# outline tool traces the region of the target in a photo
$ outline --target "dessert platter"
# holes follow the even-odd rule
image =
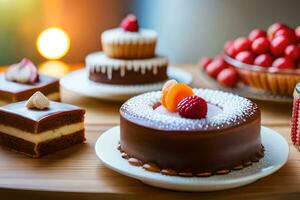
[[[240,37],[232,41],[227,41],[224,47],[224,53],[212,59],[207,57],[201,59],[200,64],[203,73],[207,74],[215,80],[214,85],[220,84],[223,89],[227,87],[227,91],[234,92],[243,96],[261,100],[285,102],[292,102],[292,96],[295,85],[300,81],[300,71],[299,67],[300,55],[300,49],[299,45],[300,39],[300,27],[294,29],[283,23],[274,23],[265,31],[261,29],[255,29],[250,32],[248,37]]]
[[[0,105],[4,105],[10,103],[19,101],[26,100],[37,91],[41,91],[44,94],[50,99],[56,101],[60,101],[59,84],[59,80],[55,78],[49,76],[43,75],[39,75],[36,67],[33,62],[26,58],[24,58],[20,63],[14,64],[9,67],[6,71],[0,74]]]
[[[244,185],[255,181],[278,170],[287,161],[288,151],[288,144],[279,134],[272,130],[261,126],[261,116],[260,111],[256,104],[247,99],[228,93],[206,89],[192,89],[187,85],[174,80],[170,80],[164,84],[162,91],[150,92],[131,98],[120,107],[120,127],[115,127],[109,130],[98,139],[95,148],[98,157],[110,168],[125,175],[136,178],[148,184],[169,189],[193,191],[206,191],[227,189]],[[278,153],[276,149],[279,145],[282,151]]]
[[[94,52],[88,55],[85,60],[86,69],[73,72],[61,79],[60,83],[62,87],[82,95],[104,99],[122,101],[141,93],[160,89],[165,81],[171,78],[189,84],[192,82],[192,76],[183,70],[176,68],[168,67],[168,61],[167,57],[155,54],[155,49],[158,36],[154,30],[144,29],[139,28],[137,18],[133,15],[128,15],[121,23],[120,28],[111,29],[103,32],[101,36],[101,41],[103,48],[103,52]]]

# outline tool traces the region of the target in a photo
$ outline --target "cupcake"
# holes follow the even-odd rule
[[[137,19],[134,15],[129,15],[123,19],[120,25],[120,28],[111,29],[106,31],[102,33],[101,37],[101,41],[103,46],[103,50],[108,57],[122,59],[141,59],[154,57],[155,53],[155,49],[157,38],[157,34],[155,31],[147,29],[140,29]]]

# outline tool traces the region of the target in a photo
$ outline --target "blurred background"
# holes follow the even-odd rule
[[[50,27],[60,27],[69,37],[70,47],[65,56],[60,60],[70,63],[83,63],[87,54],[101,49],[100,35],[104,30],[118,26],[122,18],[129,13],[137,14],[141,27],[155,29],[160,35],[156,52],[169,56],[171,63],[175,64],[186,63],[196,63],[201,56],[205,55],[212,56],[220,52],[226,40],[242,35],[246,35],[254,28],[261,28],[265,29],[274,22],[279,21],[284,22],[294,27],[300,24],[300,14],[298,10],[300,6],[300,1],[294,0],[195,0],[0,0],[0,65],[5,65],[17,62],[26,56],[39,64],[47,60],[37,51],[37,40],[41,32]],[[43,37],[44,41],[51,43],[51,38]]]

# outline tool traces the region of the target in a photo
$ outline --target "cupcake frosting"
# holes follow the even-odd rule
[[[137,43],[141,44],[155,42],[157,39],[157,34],[155,31],[147,29],[140,29],[139,32],[131,32],[125,31],[120,28],[118,28],[114,29],[108,30],[102,33],[101,38],[103,42],[110,43],[125,43],[123,44],[130,43]]]

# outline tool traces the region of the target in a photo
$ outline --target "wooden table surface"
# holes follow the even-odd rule
[[[259,198],[264,199],[274,199],[283,197],[286,199],[300,199],[300,153],[291,145],[290,136],[291,105],[256,101],[262,111],[262,125],[269,127],[277,131],[284,136],[289,143],[290,147],[290,153],[288,162],[284,167],[274,174],[260,180],[250,185],[235,189],[217,192],[195,193],[178,192],[155,188],[146,185],[137,180],[119,174],[105,167],[96,156],[94,150],[94,145],[97,139],[103,132],[119,123],[119,115],[118,111],[121,103],[113,103],[96,99],[83,97],[67,91],[62,90],[62,102],[73,104],[84,107],[87,110],[85,123],[87,139],[87,143],[73,147],[45,157],[41,159],[32,159],[24,156],[4,149],[0,149],[0,197],[20,198],[41,199],[55,198],[74,199],[97,199],[101,198],[110,199],[140,199],[143,197],[148,199],[153,198],[164,199],[168,198],[172,199],[176,198],[197,199],[201,198],[210,199],[229,199],[241,197],[245,199]],[[193,87],[209,87],[201,79],[198,73],[196,66],[187,65],[185,66],[177,66],[192,72],[194,76]],[[70,70],[77,69],[78,65],[69,67],[65,72],[66,73]]]

